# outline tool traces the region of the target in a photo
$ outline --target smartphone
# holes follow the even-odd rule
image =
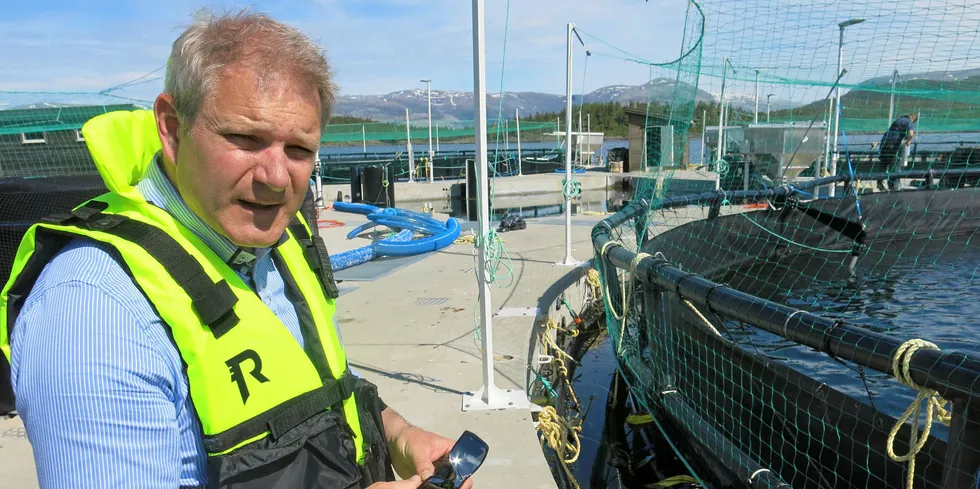
[[[489,448],[487,444],[475,434],[469,431],[464,431],[447,455],[436,462],[434,474],[425,480],[420,487],[424,489],[459,489],[462,485],[483,463],[487,455]]]

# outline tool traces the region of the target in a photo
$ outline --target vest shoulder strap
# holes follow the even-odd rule
[[[162,265],[192,300],[193,308],[203,323],[208,325],[213,335],[218,338],[232,329],[240,321],[233,309],[238,299],[225,279],[214,283],[199,262],[163,230],[155,226],[118,214],[107,214],[102,212],[109,206],[106,202],[92,200],[70,213],[45,217],[42,222],[60,225],[68,225],[110,234],[138,245]]]
[[[322,238],[318,235],[311,236],[307,227],[295,216],[287,227],[300,245],[307,261],[315,273],[324,290],[326,297],[335,299],[340,296],[334,276],[328,252]]]

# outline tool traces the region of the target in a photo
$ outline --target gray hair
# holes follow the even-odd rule
[[[263,80],[271,76],[295,77],[314,86],[319,96],[321,113],[320,120],[321,131],[326,127],[337,92],[327,60],[322,50],[307,36],[298,30],[262,14],[244,11],[216,16],[206,8],[195,13],[195,19],[173,43],[165,78],[165,91],[173,97],[177,114],[189,124],[193,123],[203,104],[209,100],[217,83],[218,76],[224,68],[235,63],[244,62]]]

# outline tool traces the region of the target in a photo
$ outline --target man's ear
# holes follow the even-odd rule
[[[167,93],[161,93],[156,99],[154,105],[154,113],[158,131],[162,145],[162,151],[166,160],[174,164],[177,162],[177,156],[180,140],[181,124],[176,111],[173,97]]]

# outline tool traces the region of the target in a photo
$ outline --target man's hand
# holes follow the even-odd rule
[[[403,418],[388,407],[382,414],[393,467],[400,477],[406,478],[413,475],[418,475],[424,480],[435,472],[434,462],[447,455],[456,441],[411,425]],[[460,489],[472,489],[472,480],[468,479]]]
[[[422,480],[419,476],[416,475],[409,479],[405,480],[390,482],[381,482],[370,485],[367,489],[416,489],[420,487]]]

